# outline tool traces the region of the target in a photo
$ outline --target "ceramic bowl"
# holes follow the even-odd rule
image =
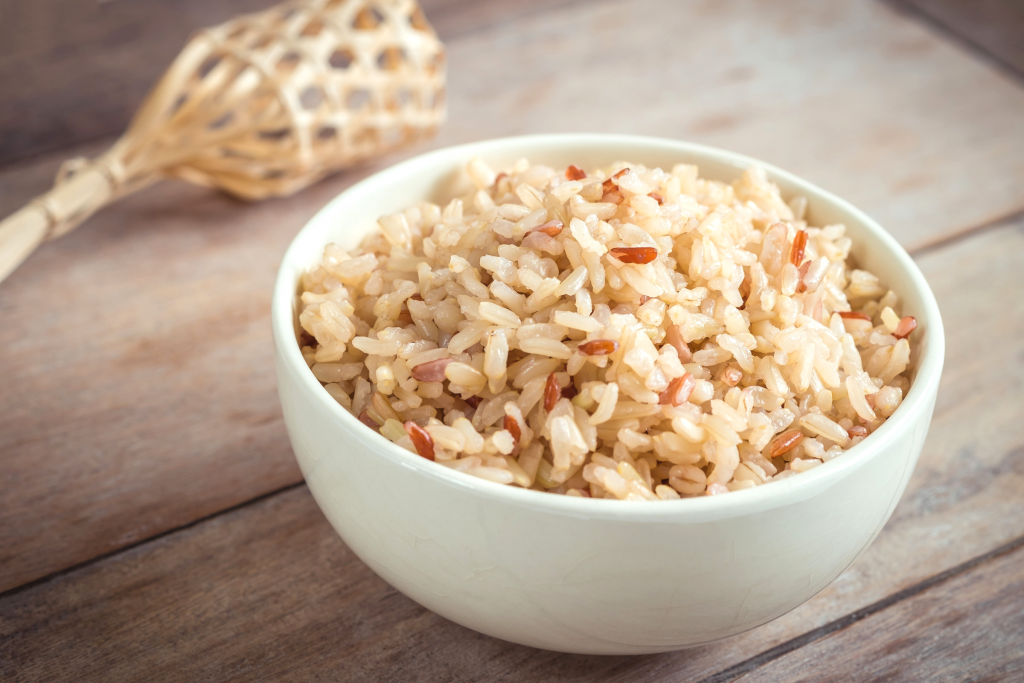
[[[495,637],[543,649],[575,653],[630,654],[669,651],[714,641],[750,629],[792,610],[828,585],[870,544],[890,516],[908,482],[923,445],[936,398],[944,352],[943,325],[931,290],[911,258],[883,228],[849,203],[785,171],[738,154],[679,141],[620,135],[556,134],[493,140],[437,150],[395,165],[356,184],[331,201],[299,233],[285,255],[275,286],[272,315],[280,399],[294,452],[316,502],[344,541],[374,572],[417,603],[457,623]],[[399,448],[366,427],[332,399],[308,370],[296,341],[296,291],[301,273],[315,264],[330,241],[354,248],[380,217],[425,199],[444,203],[460,179],[465,162],[476,155],[498,169],[521,157],[558,168],[573,163],[585,168],[625,160],[668,169],[680,161],[699,165],[702,176],[729,181],[752,164],[762,165],[786,197],[799,193],[808,198],[811,224],[845,223],[854,242],[853,255],[901,296],[905,313],[917,317],[916,342],[921,345],[915,379],[902,406],[878,431],[840,457],[798,476],[722,496],[655,502],[579,499],[504,486],[456,472]]]

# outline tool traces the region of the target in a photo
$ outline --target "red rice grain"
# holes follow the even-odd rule
[[[518,421],[511,415],[506,415],[503,422],[503,428],[511,434],[517,446],[519,445],[521,437],[521,430]]]
[[[773,442],[770,452],[770,457],[774,458],[784,454],[797,446],[803,440],[804,436],[799,430],[790,430],[782,434]]]
[[[565,171],[565,176],[568,180],[573,181],[585,179],[587,175],[582,169],[574,165],[570,164]]]
[[[606,339],[596,339],[580,343],[577,350],[582,354],[588,356],[602,356],[609,355],[618,350],[619,346],[617,341]]]
[[[800,266],[803,262],[808,233],[803,230],[798,230],[795,235],[790,253],[790,263],[796,266]]]
[[[696,386],[696,381],[692,374],[686,372],[683,376],[673,379],[666,390],[659,395],[659,404],[664,405],[678,406],[687,402]]]
[[[554,408],[561,395],[561,389],[557,379],[555,373],[551,373],[547,378],[544,391],[544,407],[547,412],[551,412]]]
[[[527,234],[536,232],[540,232],[552,237],[556,237],[562,232],[564,225],[563,221],[555,219],[529,231]]]
[[[623,263],[630,264],[647,264],[652,262],[657,258],[658,254],[657,249],[650,247],[616,247],[609,250],[609,254]]]
[[[369,427],[375,431],[379,431],[380,425],[370,417],[369,418],[368,410],[364,410],[359,414],[358,418],[360,422]]]
[[[445,368],[454,360],[450,358],[442,358],[417,365],[410,370],[411,376],[418,381],[427,382],[440,382],[445,380]]]
[[[499,174],[476,158],[466,170],[474,188],[444,206],[426,202],[379,219],[380,228],[355,249],[329,244],[320,263],[302,275],[298,305],[301,355],[330,397],[397,446],[452,468],[499,483],[572,496],[649,500],[724,494],[803,472],[867,437],[896,410],[911,383],[913,316],[900,317],[900,300],[879,278],[846,258],[852,243],[843,225],[815,226],[789,208],[807,199],[784,197],[763,171],[752,167],[732,184],[698,177],[696,167],[680,164],[667,171],[637,165],[555,169],[520,161]],[[847,324],[833,325],[836,312]]]
[[[680,362],[685,364],[692,361],[692,353],[684,339],[679,325],[672,325],[667,328],[666,335],[666,340],[677,352]]]
[[[912,316],[906,316],[901,318],[900,322],[893,334],[897,339],[905,339],[916,329],[917,325],[916,319]]]
[[[404,423],[405,429],[413,443],[419,455],[431,461],[435,460],[433,439],[427,431],[412,421],[408,421]]]

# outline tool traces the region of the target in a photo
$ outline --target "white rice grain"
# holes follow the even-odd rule
[[[700,178],[696,166],[678,165],[670,172],[619,162],[605,168],[561,171],[520,160],[499,174],[482,159],[472,159],[465,168],[473,189],[441,206],[426,202],[379,218],[379,229],[357,250],[328,245],[319,264],[303,275],[297,304],[302,358],[331,398],[401,448],[417,453],[406,426],[411,421],[427,429],[438,464],[494,482],[579,497],[648,501],[737,492],[796,475],[841,455],[894,415],[910,387],[916,320],[901,316],[899,299],[879,278],[847,261],[853,244],[843,225],[808,226],[812,208],[804,197],[783,197],[761,169],[748,169],[732,185]]]

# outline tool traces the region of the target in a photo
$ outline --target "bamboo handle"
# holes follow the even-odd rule
[[[36,198],[23,208],[0,222],[0,283],[44,241],[64,235],[112,200],[126,193],[124,188],[122,167],[116,158],[108,154],[93,161],[73,160],[65,164],[57,178],[55,186],[48,192]]]
[[[49,221],[45,213],[39,206],[30,204],[10,216],[0,223],[0,281],[6,278],[45,238],[49,228]]]

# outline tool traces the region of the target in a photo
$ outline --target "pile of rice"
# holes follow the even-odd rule
[[[573,165],[562,171],[522,161],[499,174],[476,158],[465,169],[477,190],[442,207],[426,202],[380,219],[380,228],[354,253],[329,244],[320,265],[303,276],[299,322],[307,335],[301,350],[312,372],[334,399],[385,438],[440,465],[500,483],[573,496],[650,500],[720,494],[758,486],[814,468],[862,441],[894,413],[910,386],[912,317],[900,317],[897,297],[872,273],[854,268],[844,225],[808,226],[804,197],[785,202],[761,169],[751,168],[732,184],[702,179],[693,165],[677,165],[669,172],[624,162],[585,172]]]

